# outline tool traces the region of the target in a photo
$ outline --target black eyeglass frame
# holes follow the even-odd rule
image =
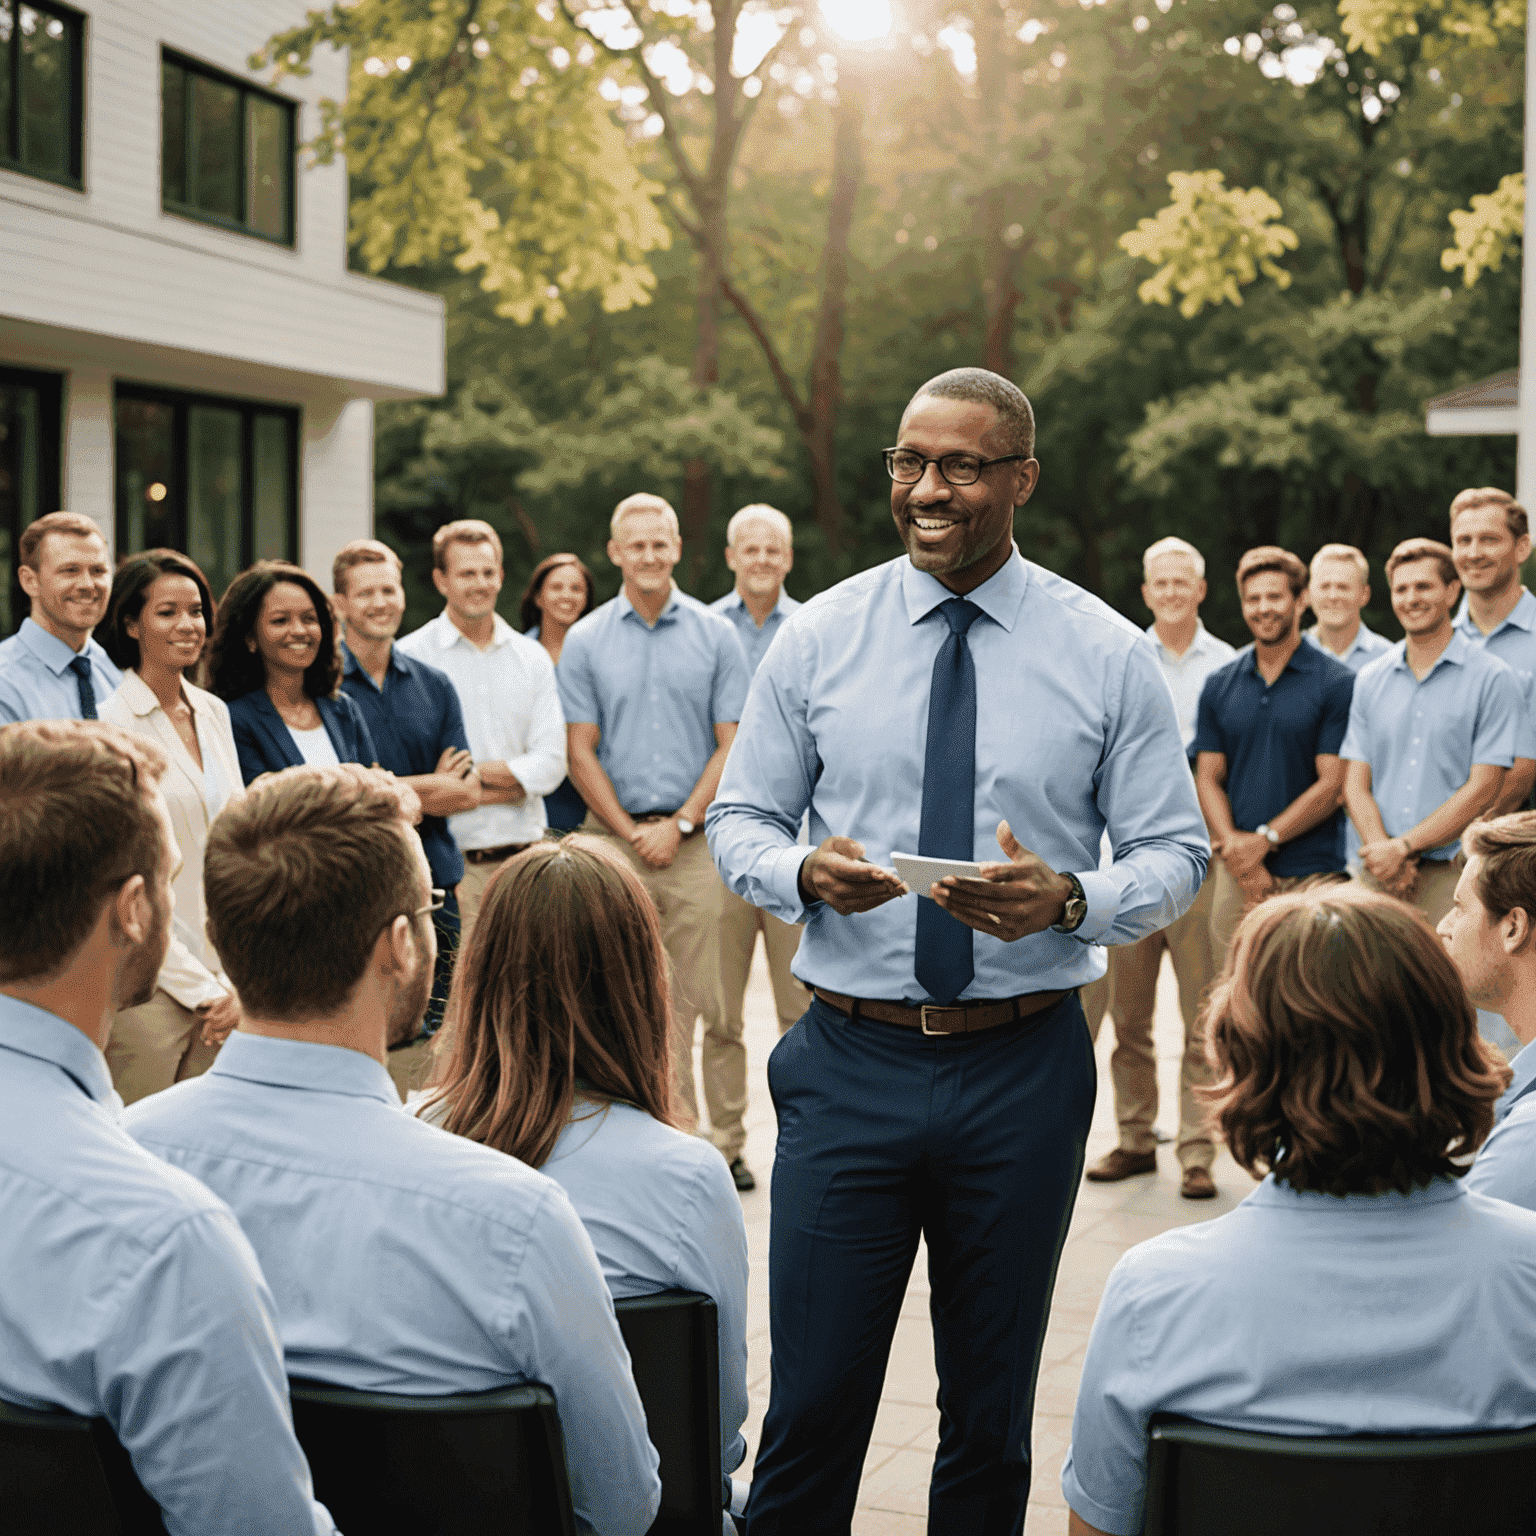
[[[942,480],[953,486],[964,486],[978,483],[983,470],[997,464],[1016,461],[1027,461],[1032,455],[1016,454],[978,461],[976,476],[970,480],[955,480],[945,470],[944,463],[945,459],[968,458],[973,456],[962,453],[951,453],[938,458],[928,458],[917,455],[915,450],[894,447],[881,450],[888,475],[894,483],[911,485],[920,483],[929,464],[937,465]],[[917,476],[909,480],[899,479],[895,472],[893,459],[897,453],[910,453],[923,459]]]

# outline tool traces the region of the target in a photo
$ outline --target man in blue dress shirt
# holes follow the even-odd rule
[[[785,619],[801,605],[783,590],[783,580],[793,566],[793,527],[787,515],[767,504],[751,504],[736,511],[727,526],[726,562],[737,578],[733,590],[709,606],[734,624],[752,670],[754,674]],[[729,890],[724,892],[720,929],[720,966],[724,1016],[722,1028],[727,1037],[741,1039],[744,1029],[744,997],[758,934],[762,935],[780,1033],[788,1031],[806,1009],[809,998],[789,968],[801,937],[801,929],[753,906]],[[733,1113],[738,1141],[744,1141],[745,1100]],[[737,1176],[738,1188],[755,1188],[755,1180],[743,1161]]]
[[[345,545],[332,562],[335,609],[346,630],[341,687],[357,705],[370,729],[379,765],[410,785],[421,801],[423,815],[417,829],[432,872],[433,886],[444,891],[443,906],[433,914],[438,951],[431,993],[418,1036],[391,1049],[387,1066],[402,1096],[423,1084],[430,1061],[430,1040],[441,1024],[461,932],[456,889],[464,872],[464,858],[450,832],[446,817],[478,807],[483,791],[471,756],[458,691],[446,674],[399,649],[393,642],[406,610],[401,564],[395,552],[377,539],[361,539]]]
[[[1360,614],[1370,600],[1369,561],[1357,548],[1337,542],[1323,545],[1313,557],[1308,570],[1308,600],[1317,622],[1303,633],[1303,637],[1356,673],[1368,662],[1389,648],[1390,642],[1366,627]]]
[[[1232,977],[1213,993],[1209,1026],[1218,1075],[1231,1084],[1217,1118],[1232,1155],[1264,1182],[1234,1210],[1212,1221],[1169,1231],[1128,1251],[1108,1278],[1088,1346],[1062,1480],[1071,1536],[1136,1536],[1146,1512],[1148,1424],[1157,1412],[1269,1435],[1435,1435],[1524,1428],[1536,1422],[1536,1215],[1474,1191],[1462,1160],[1487,1137],[1500,1082],[1480,1044],[1457,970],[1414,914],[1356,884],[1274,897],[1243,920]]]
[[[1451,542],[1454,563],[1464,594],[1454,622],[1457,632],[1506,663],[1516,674],[1524,692],[1523,728],[1493,814],[1502,814],[1527,807],[1536,778],[1536,597],[1521,583],[1521,571],[1532,550],[1527,513],[1508,492],[1493,487],[1464,490],[1452,501],[1450,512]]]
[[[1522,812],[1471,825],[1463,839],[1467,860],[1456,887],[1452,905],[1437,929],[1481,1018],[1484,1009],[1502,1017],[1514,1038],[1513,1079],[1496,1107],[1496,1126],[1465,1179],[1468,1188],[1536,1211],[1536,1073],[1536,1052],[1529,1048],[1536,1035],[1536,813]]]
[[[109,1420],[172,1536],[323,1536],[335,1527],[313,1496],[308,1465],[293,1435],[275,1307],[254,1255],[227,1207],[196,1180],[155,1160],[125,1134],[103,1052],[116,1011],[148,1000],[169,943],[175,849],[158,783],[168,764],[154,744],[106,724],[35,722],[0,729],[0,1097],[0,1399]]]
[[[713,800],[751,681],[746,658],[732,623],[676,588],[671,575],[682,553],[676,514],[663,498],[642,493],[625,498],[612,514],[608,555],[624,576],[621,594],[577,622],[566,636],[557,677],[567,729],[570,776],[590,810],[582,830],[608,838],[636,870],[658,906],[671,972],[675,1076],[688,1129],[699,1120],[692,1061],[696,1019],[704,1017],[703,1088],[715,1143],[741,1184],[752,1185],[743,1160],[746,1057],[743,1041],[726,1031],[720,980],[719,931],[724,893],[702,832],[706,809]]]
[[[607,1536],[642,1536],[660,1502],[657,1463],[603,1276],[584,1228],[558,1184],[513,1159],[416,1119],[404,1110],[384,1065],[388,1042],[416,1030],[430,985],[434,944],[430,871],[392,780],[364,769],[301,767],[273,775],[224,812],[212,829],[205,864],[209,933],[240,998],[242,1020],[220,1053],[217,1072],[137,1102],[124,1124],[143,1147],[198,1178],[229,1202],[255,1249],[275,1295],[287,1365],[292,1374],[357,1389],[413,1395],[449,1394],[538,1380],[552,1389],[559,1407],[579,1529]]]
[[[1345,794],[1349,814],[1361,837],[1362,881],[1418,905],[1435,925],[1450,907],[1458,877],[1459,838],[1468,825],[1495,805],[1525,722],[1523,690],[1511,669],[1484,647],[1475,647],[1453,628],[1451,614],[1460,592],[1450,549],[1434,540],[1418,539],[1401,542],[1386,562],[1393,606],[1406,637],[1358,674],[1341,756],[1346,763]]]
[[[1127,943],[1170,924],[1194,901],[1209,855],[1172,701],[1147,638],[1102,602],[1020,556],[1012,541],[1014,509],[1027,501],[1039,476],[1030,403],[1008,380],[965,368],[931,379],[910,402],[888,459],[894,520],[908,554],[837,585],[788,619],[759,670],[708,826],[715,857],[732,890],[806,930],[794,968],[816,997],[768,1063],[779,1128],[773,1187],[770,1285],[773,1385],[747,1513],[750,1536],[847,1532],[898,1314],[920,1238],[926,1239],[942,1413],[927,1527],[936,1536],[1018,1533],[1028,1497],[1033,1392],[1054,1274],[1079,1182],[1095,1086],[1094,1058],[1075,989],[1105,972],[1100,941]],[[912,892],[887,865],[894,850],[981,863],[980,880],[949,880]],[[1098,867],[1104,831],[1117,857]],[[795,842],[808,808],[811,847]]]
[[[33,719],[96,719],[98,708],[120,685],[123,676],[91,634],[104,616],[110,599],[112,575],[106,542],[92,519],[68,512],[55,512],[40,518],[23,531],[17,546],[18,577],[32,607],[16,634],[0,643],[0,723]]]

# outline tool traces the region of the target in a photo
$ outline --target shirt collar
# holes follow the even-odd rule
[[[1471,644],[1466,635],[1459,630],[1453,629],[1452,638],[1444,650],[1431,667],[1426,679],[1443,663],[1458,665],[1464,664],[1471,649]],[[1393,648],[1395,653],[1395,666],[1413,673],[1406,660],[1406,639],[1396,643]]]
[[[1014,544],[1004,565],[976,589],[964,595],[965,600],[972,602],[1006,631],[1011,632],[1018,618],[1029,583],[1029,568]],[[958,596],[930,574],[918,570],[907,556],[900,561],[900,576],[903,596],[910,624],[917,624],[943,603]]]
[[[255,1035],[237,1029],[226,1041],[208,1072],[288,1089],[375,1098],[397,1108],[401,1099],[384,1065],[354,1049],[305,1041]]]
[[[106,654],[89,638],[84,648],[77,654],[64,642],[28,617],[23,621],[17,635],[37,659],[57,675],[61,677],[77,656],[83,656],[94,663]]]
[[[93,1100],[117,1113],[122,1103],[112,1085],[110,1073],[103,1054],[82,1031],[55,1015],[23,1001],[0,993],[0,1049],[7,1049],[48,1062],[60,1068]]]
[[[1457,1179],[1438,1178],[1405,1194],[1392,1190],[1379,1195],[1357,1194],[1338,1196],[1316,1191],[1298,1191],[1269,1174],[1241,1203],[1273,1208],[1287,1208],[1312,1212],[1358,1213],[1365,1210],[1400,1210],[1449,1202],[1466,1196],[1465,1186]]]
[[[1506,1112],[1515,1100],[1527,1092],[1536,1082],[1536,1049],[1528,1044],[1515,1054],[1511,1062],[1513,1077],[1501,1100],[1500,1110]]]
[[[1357,651],[1380,638],[1362,621],[1358,625],[1356,635],[1344,654],[1335,658],[1342,662]],[[1308,639],[1319,650],[1329,655],[1334,655],[1321,641],[1318,626],[1314,625],[1304,631],[1304,638]]]
[[[364,668],[344,640],[341,644],[344,675],[356,675],[362,677],[371,685],[377,688],[371,675]],[[411,670],[408,658],[392,642],[386,671],[395,673],[401,676],[411,676]]]
[[[1455,627],[1475,639],[1490,639],[1506,627],[1515,627],[1529,633],[1536,625],[1536,598],[1529,589],[1522,587],[1521,595],[1514,608],[1499,625],[1485,637],[1470,618],[1469,597],[1464,594],[1454,620]]]
[[[1155,621],[1146,627],[1145,632],[1152,640],[1162,654],[1173,660],[1181,662],[1185,657],[1204,654],[1212,648],[1213,638],[1203,625],[1203,621],[1197,618],[1197,627],[1190,644],[1182,656],[1177,656],[1167,647],[1163,643],[1157,634]]]
[[[1307,643],[1304,636],[1289,658],[1280,675],[1289,670],[1305,673],[1318,670],[1323,665],[1323,654],[1320,647]],[[1239,654],[1239,658],[1246,658],[1247,670],[1262,679],[1257,663],[1257,643],[1250,642]]]
[[[657,625],[675,618],[680,608],[678,587],[674,581],[671,586],[668,598],[656,621]],[[621,585],[620,590],[615,600],[617,606],[616,610],[621,620],[630,616],[643,625],[647,623],[634,607]]]
[[[460,643],[472,650],[480,650],[456,627],[446,609],[432,622],[436,626],[434,637],[439,650],[448,650]],[[488,649],[495,649],[506,643],[514,634],[509,623],[498,613],[493,616],[493,635]]]
[[[725,608],[746,611],[750,617],[744,598],[738,590],[733,588],[727,596],[724,604]],[[786,595],[781,584],[779,596],[766,618],[762,627],[766,628],[774,618],[782,616]]]

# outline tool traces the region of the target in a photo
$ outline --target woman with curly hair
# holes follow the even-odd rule
[[[1106,1285],[1087,1350],[1062,1488],[1070,1509],[1069,1536],[1138,1532],[1143,1525],[1149,1419],[1165,1412],[1232,1429],[1296,1436],[1449,1434],[1536,1425],[1536,1214],[1470,1191],[1461,1178],[1490,1129],[1506,1075],[1483,1043],[1456,968],[1421,915],[1403,903],[1352,884],[1272,897],[1245,916],[1204,1014],[1216,1083],[1201,1091],[1236,1162],[1264,1181],[1239,1206],[1215,1220],[1166,1232],[1125,1254]]]
[[[305,571],[287,562],[261,561],[235,578],[222,598],[210,651],[211,690],[227,702],[244,782],[249,784],[260,774],[302,764],[373,763],[377,754],[365,721],[350,697],[338,691],[342,670],[331,607],[323,591]]]
[[[707,1142],[675,1128],[666,959],[655,906],[639,879],[600,839],[576,835],[533,845],[501,866],[487,889],[476,925],[459,959],[422,1117],[537,1168],[561,1185],[582,1219],[615,1299],[679,1288],[710,1294],[718,1308],[723,1512],[734,1502],[729,1475],[745,1454],[747,1243],[739,1198],[724,1158]],[[739,1511],[744,1490],[733,1493]]]

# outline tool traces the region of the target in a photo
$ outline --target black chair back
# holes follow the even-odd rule
[[[57,1410],[37,1410],[0,1402],[0,1529],[12,1536],[166,1536],[159,1507],[140,1485],[127,1454],[105,1418],[87,1418]]]
[[[1525,1536],[1536,1529],[1531,1490],[1536,1486],[1536,1430],[1429,1437],[1288,1437],[1223,1429],[1171,1416],[1156,1416],[1150,1428],[1148,1491],[1144,1536],[1362,1536],[1440,1536],[1459,1529],[1485,1536]]]
[[[715,1300],[698,1292],[671,1291],[620,1300],[615,1304],[619,1325],[631,1358],[634,1377],[646,1414],[650,1436],[660,1456],[661,1504],[648,1536],[721,1536],[723,1491],[720,1428],[718,1318]]]
[[[536,1384],[436,1397],[413,1397],[353,1390],[295,1379],[290,1384],[295,1428],[310,1465],[316,1493],[342,1532],[371,1536],[574,1536],[575,1529],[560,1425],[553,1394]]]

